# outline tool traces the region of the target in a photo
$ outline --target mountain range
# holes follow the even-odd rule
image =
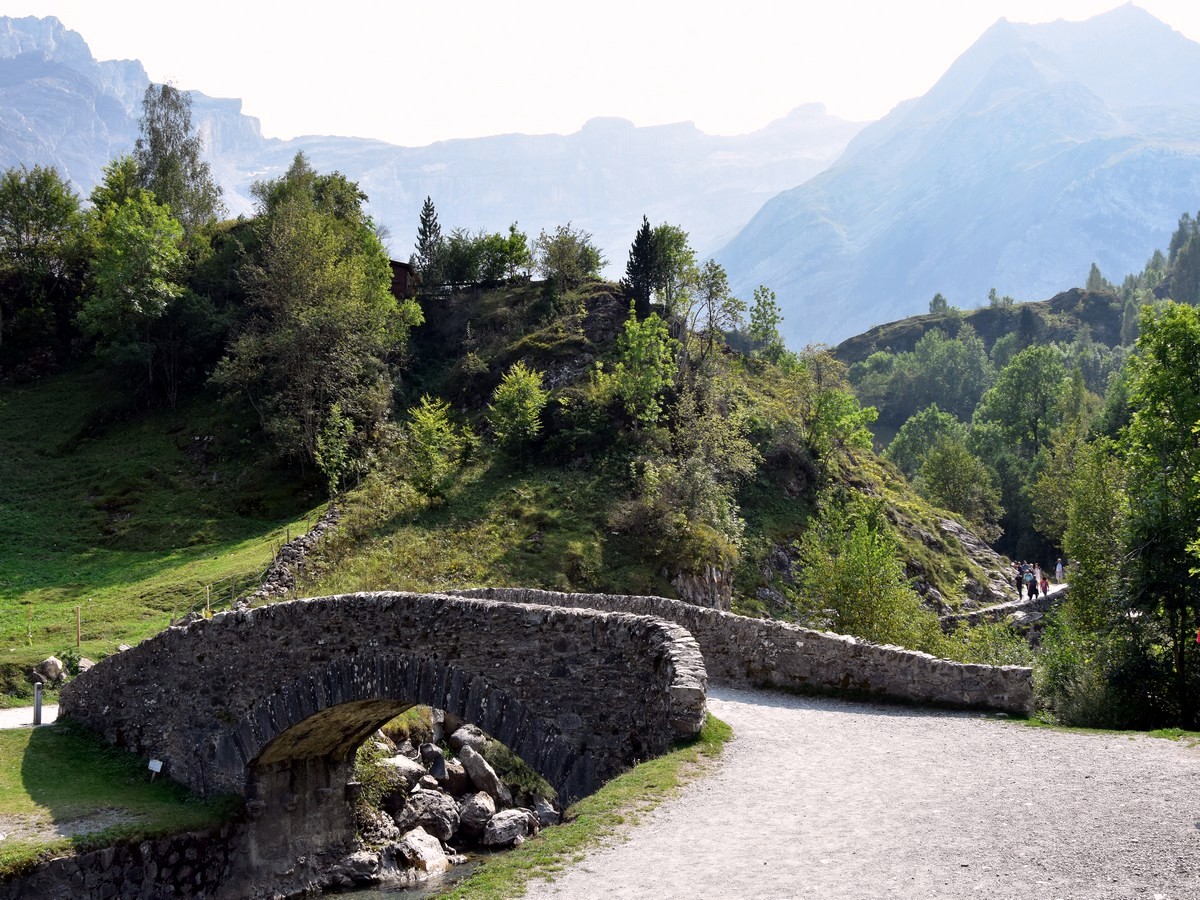
[[[1130,4],[1083,22],[1022,25],[1000,20],[963,54],[924,97],[904,103],[857,135],[834,166],[768,202],[717,258],[725,265],[735,290],[745,297],[761,282],[779,293],[789,343],[835,342],[880,323],[926,311],[935,292],[964,309],[984,304],[990,287],[1021,300],[1039,300],[1083,282],[1093,261],[1114,280],[1140,270],[1154,249],[1165,246],[1182,211],[1195,209],[1200,192],[1200,47],[1142,10]]]
[[[412,250],[420,207],[426,195],[434,199],[444,232],[456,227],[505,231],[514,220],[531,236],[567,222],[590,231],[610,261],[609,274],[623,274],[627,251],[642,217],[684,225],[698,251],[708,254],[729,240],[770,196],[812,177],[835,159],[862,126],[828,115],[820,105],[803,106],[754,133],[737,136],[709,136],[690,123],[640,128],[623,119],[593,119],[572,135],[509,135],[445,141],[415,149],[354,137],[306,136],[288,140],[264,138],[257,119],[242,114],[240,100],[213,98],[193,89],[193,122],[204,137],[210,162],[233,215],[251,208],[249,189],[254,180],[281,174],[299,150],[321,171],[337,170],[358,182],[369,197],[372,216],[391,233],[391,253],[404,260]],[[0,18],[0,165],[54,164],[86,195],[114,154],[130,151],[137,136],[141,99],[150,80],[139,61],[95,61],[83,37],[65,27],[57,18]]]

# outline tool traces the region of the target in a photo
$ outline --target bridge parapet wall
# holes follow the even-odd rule
[[[255,766],[288,767],[305,758],[345,759],[369,734],[404,708],[419,703],[446,709],[483,728],[511,746],[568,799],[588,792],[635,761],[664,752],[675,738],[699,731],[705,712],[706,675],[697,643],[677,624],[641,615],[576,608],[551,609],[476,599],[386,592],[292,601],[222,614],[165,632],[103,662],[63,690],[60,712],[104,735],[112,743],[167,762],[168,775],[198,790],[247,792],[249,769]],[[342,788],[333,784],[312,792],[323,797]]]
[[[939,659],[928,654],[862,641],[848,636],[816,631],[777,621],[751,618],[660,597],[564,593],[526,589],[489,588],[454,592],[458,595],[522,603],[626,612],[659,617],[680,624],[696,638],[703,652],[707,673],[714,682],[743,686],[843,692],[957,708],[991,709],[1028,716],[1033,710],[1032,671],[1026,667],[965,664]]]

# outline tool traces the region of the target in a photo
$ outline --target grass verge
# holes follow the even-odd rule
[[[1190,746],[1200,746],[1200,731],[1191,731],[1176,727],[1163,728],[1147,731],[1062,725],[1048,720],[1039,715],[1028,719],[1019,721],[1025,726],[1078,734],[1113,735],[1126,736],[1132,739],[1141,736],[1184,742]]]
[[[0,843],[0,879],[28,869],[38,861],[71,852],[83,852],[126,839],[131,840],[217,826],[231,814],[239,799],[228,795],[202,801],[168,778],[151,783],[145,761],[132,753],[114,748],[84,729],[63,723],[35,729],[0,730],[0,831],[7,835]]]
[[[594,794],[575,803],[568,809],[564,824],[544,831],[515,850],[488,859],[479,865],[469,878],[438,896],[439,900],[499,900],[523,895],[527,882],[535,878],[551,880],[569,865],[582,859],[583,853],[605,839],[615,836],[621,827],[637,823],[640,817],[670,797],[696,774],[698,767],[719,755],[732,735],[730,726],[710,714],[698,737],[662,757],[644,763],[610,781]]]

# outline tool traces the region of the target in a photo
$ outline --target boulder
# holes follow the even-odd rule
[[[86,657],[81,657],[78,662],[77,667],[79,673],[81,674],[92,669],[96,664],[96,662]]]
[[[559,824],[561,821],[561,814],[549,800],[538,796],[534,801],[533,810],[541,826],[545,827]]]
[[[344,858],[340,863],[340,867],[353,884],[360,885],[370,884],[377,879],[380,869],[380,853],[365,850],[359,850]]]
[[[463,798],[459,803],[460,823],[460,828],[464,834],[474,838],[481,837],[488,822],[496,813],[496,806],[491,796],[484,792],[480,791]]]
[[[458,760],[448,758],[445,762],[445,778],[439,780],[440,786],[453,796],[460,797],[472,791],[472,784],[463,764]]]
[[[427,833],[440,840],[449,840],[458,829],[460,820],[458,804],[452,797],[439,791],[417,790],[410,794],[407,801],[402,809],[393,814],[398,828],[403,832],[418,826],[423,827]]]
[[[460,754],[464,746],[469,746],[478,753],[482,754],[488,743],[489,739],[485,733],[476,726],[466,723],[451,734],[449,741],[450,747],[455,753]]]
[[[500,809],[509,808],[512,804],[512,795],[496,774],[494,770],[481,755],[468,745],[463,745],[459,753],[460,760],[463,764],[472,783],[479,789],[489,794]]]
[[[385,766],[395,771],[406,783],[409,789],[415,786],[427,773],[424,767],[419,763],[403,755],[396,755],[379,761],[379,766]]]
[[[66,676],[65,668],[61,660],[54,656],[50,656],[36,667],[35,671],[44,679],[45,683],[56,684],[64,680]]]
[[[440,874],[450,869],[450,863],[445,854],[439,840],[419,826],[405,833],[398,848],[410,866],[427,874]]]
[[[445,756],[439,747],[432,743],[422,743],[419,748],[421,761],[427,768],[431,776],[440,782],[447,777]]]
[[[483,841],[484,846],[495,847],[518,847],[527,838],[538,833],[540,826],[534,813],[527,809],[519,808],[498,812],[488,822],[484,830]]]

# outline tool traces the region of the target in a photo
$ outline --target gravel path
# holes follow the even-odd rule
[[[595,851],[553,883],[534,883],[527,897],[558,900],[694,898],[776,900],[788,898],[921,898],[925,900],[1114,900],[1193,900],[1200,897],[1200,748],[1165,740],[1120,735],[1063,733],[980,716],[721,689],[710,691],[710,709],[736,730],[716,771],[696,781],[630,831],[627,842]]]
[[[0,729],[9,729],[23,727],[31,727],[33,718],[33,706],[0,709]],[[44,704],[42,708],[42,724],[51,724],[57,719],[58,705]]]

